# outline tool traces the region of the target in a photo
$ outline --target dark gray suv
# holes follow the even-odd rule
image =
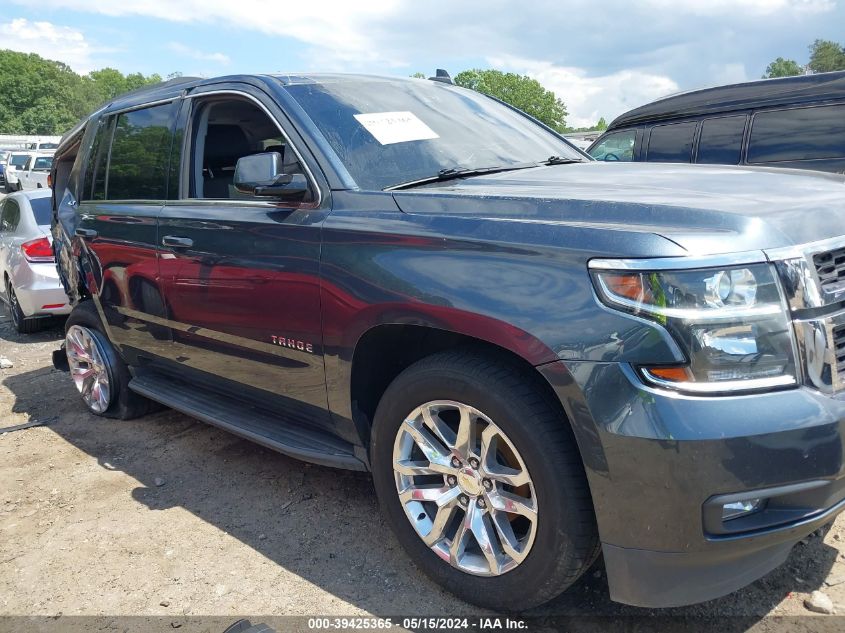
[[[522,609],[547,601],[570,586],[603,552],[612,599],[643,606],[679,605],[721,596],[760,577],[783,561],[795,543],[836,516],[845,504],[845,187],[842,177],[748,168],[608,163],[589,160],[554,132],[502,103],[443,81],[336,75],[265,75],[178,80],[123,97],[94,113],[63,139],[54,163],[54,244],[63,282],[75,307],[67,321],[65,345],[54,361],[69,368],[86,406],[93,414],[131,419],[162,403],[294,457],[329,466],[370,471],[387,521],[417,566],[455,594],[491,608]]]

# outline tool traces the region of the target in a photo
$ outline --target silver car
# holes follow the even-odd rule
[[[0,201],[0,278],[2,282],[2,293],[0,297],[8,304],[13,323],[19,333],[30,333],[36,331],[47,317],[69,314],[71,308],[58,276],[54,260],[50,230],[51,214],[51,189],[39,189],[34,191],[20,192],[9,195]]]

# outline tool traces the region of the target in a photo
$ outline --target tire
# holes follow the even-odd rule
[[[599,551],[598,534],[588,484],[572,431],[559,409],[530,370],[499,357],[460,349],[437,353],[410,366],[389,385],[377,407],[371,437],[371,459],[375,489],[386,518],[405,550],[419,567],[436,582],[468,602],[498,611],[520,611],[543,604],[566,590],[595,560]],[[414,515],[423,526],[432,524],[416,507],[407,513],[398,491],[400,475],[394,473],[394,451],[417,444],[413,439],[403,444],[407,418],[411,418],[424,406],[449,406],[449,401],[468,406],[473,415],[482,414],[478,428],[496,427],[509,448],[532,482],[520,488],[508,488],[514,492],[530,490],[531,504],[535,507],[533,541],[522,553],[523,559],[502,573],[481,575],[464,571],[443,558],[449,551],[437,553],[425,542],[412,523]],[[493,482],[480,470],[470,472],[476,483],[463,470],[456,484],[463,493],[459,498],[458,524],[472,512],[488,512],[499,506],[491,495],[505,491],[500,482]],[[443,491],[455,486],[455,480],[439,474],[426,477],[438,480],[431,484]],[[448,547],[448,541],[442,539],[436,547]],[[502,552],[502,536],[494,545]],[[507,525],[517,526],[508,515]],[[493,451],[498,457],[505,449]],[[408,463],[419,464],[413,456]],[[491,572],[494,564],[487,558]],[[483,458],[483,448],[476,446]],[[439,512],[440,501],[433,512]]]
[[[93,301],[87,300],[77,305],[70,314],[65,324],[66,341],[65,349],[72,372],[74,363],[68,350],[69,340],[68,336],[73,328],[81,328],[85,335],[90,336],[107,374],[109,395],[101,408],[90,405],[83,396],[83,402],[91,413],[104,417],[125,420],[140,417],[159,408],[158,404],[131,391],[128,387],[131,376],[127,366],[107,337]]]
[[[11,280],[7,280],[6,294],[7,294],[9,309],[14,327],[18,333],[25,334],[31,334],[37,332],[41,327],[41,319],[26,317],[22,311],[16,296]]]

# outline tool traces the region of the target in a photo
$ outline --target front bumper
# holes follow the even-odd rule
[[[591,489],[607,570],[612,600],[645,607],[679,606],[715,598],[747,585],[783,562],[794,544],[835,517],[845,506],[845,398],[828,396],[807,388],[731,397],[690,397],[644,386],[626,363],[556,362],[539,368],[558,394],[570,418],[580,448]],[[769,499],[761,512],[723,523],[717,497],[724,495],[757,496]]]

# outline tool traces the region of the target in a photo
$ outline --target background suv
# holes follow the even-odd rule
[[[845,71],[758,81],[693,91],[665,98],[627,112],[613,121],[605,133],[588,148],[588,153],[600,161],[635,161],[741,165],[806,169],[845,173]]]

